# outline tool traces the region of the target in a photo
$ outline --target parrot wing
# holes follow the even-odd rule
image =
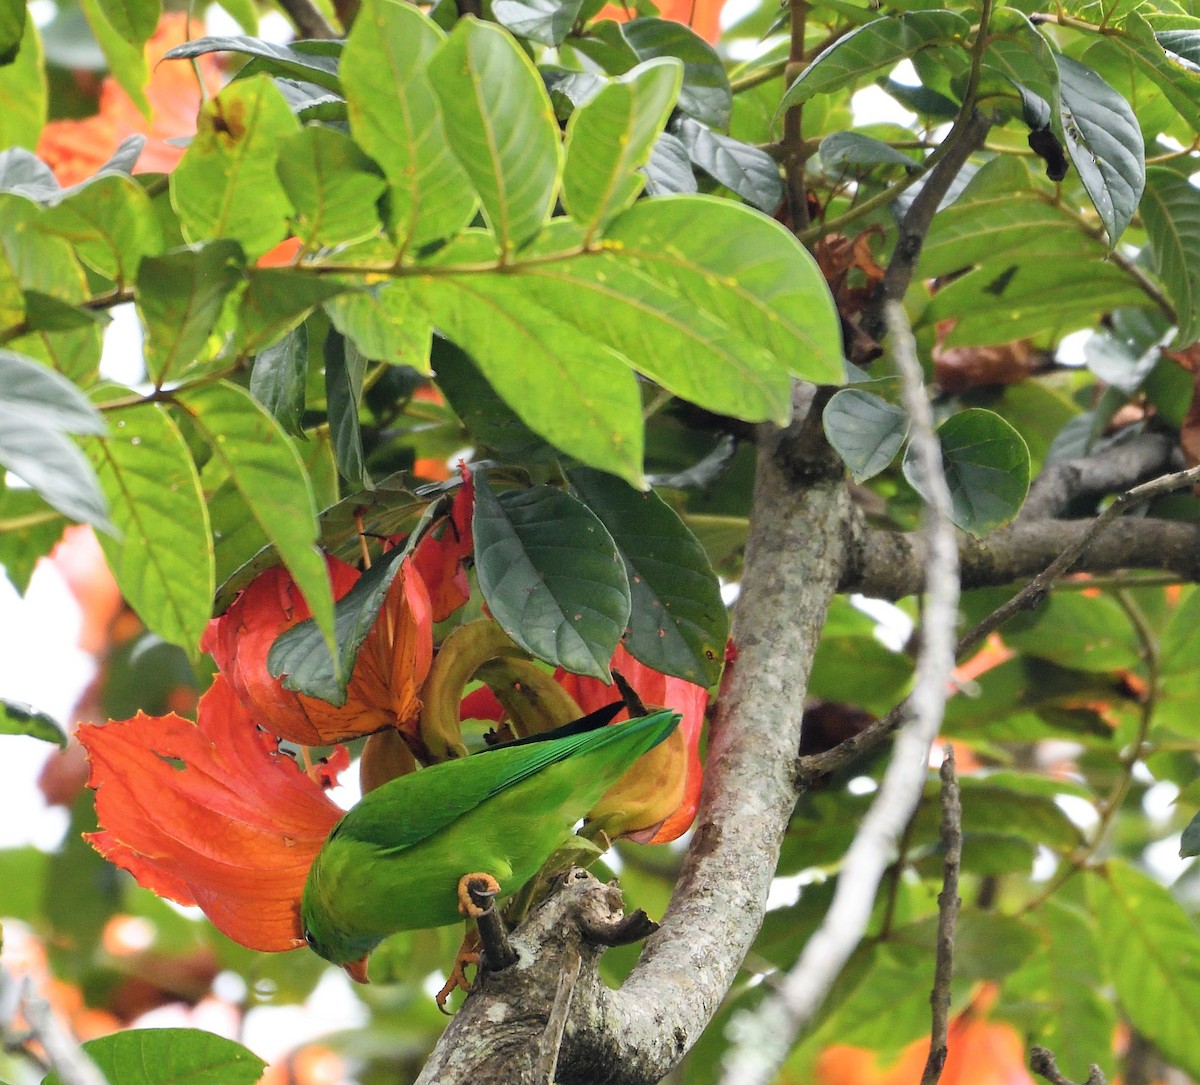
[[[378,847],[383,855],[395,853],[427,839],[494,796],[531,777],[548,766],[594,748],[657,728],[664,739],[675,726],[676,714],[665,710],[609,729],[604,725],[623,707],[617,703],[549,733],[487,749],[463,759],[438,764],[398,778],[368,793],[334,828],[328,841],[349,838]]]

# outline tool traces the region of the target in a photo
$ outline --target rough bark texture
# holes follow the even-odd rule
[[[640,962],[619,991],[604,988],[595,969],[600,951],[581,933],[593,922],[615,923],[618,903],[609,890],[574,877],[512,937],[521,963],[484,979],[442,1037],[419,1082],[547,1083],[603,1085],[647,1085],[660,1080],[698,1039],[727,992],[761,924],[783,834],[797,798],[793,773],[809,668],[829,602],[841,577],[850,509],[841,466],[824,442],[812,387],[798,387],[793,426],[781,431],[767,426],[761,434],[750,533],[734,632],[739,657],[729,670],[710,731],[705,787],[695,832],[673,898],[659,930],[648,939]],[[559,978],[576,970],[573,986],[556,1068],[548,1068],[543,1040],[564,997]]]

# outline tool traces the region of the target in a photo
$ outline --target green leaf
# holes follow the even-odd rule
[[[248,282],[239,304],[236,343],[240,353],[255,353],[276,342],[302,322],[316,306],[349,289],[347,284],[297,268],[250,268],[246,274]]]
[[[1148,170],[1146,194],[1141,206],[1142,218],[1159,273],[1176,310],[1178,327],[1177,338],[1173,345],[1177,349],[1195,342],[1200,336],[1200,191],[1185,177],[1161,166]]]
[[[1029,922],[1013,916],[968,909],[963,910],[956,923],[954,942],[954,979],[973,983],[1000,980],[1017,970],[1027,959],[1040,951],[1042,947],[1038,929]],[[932,948],[936,946],[939,916],[932,915],[892,930],[888,937],[890,941]]]
[[[1168,1061],[1192,1076],[1200,1076],[1200,1022],[1193,1011],[1200,998],[1200,933],[1191,917],[1167,890],[1150,877],[1117,860],[1108,861],[1102,871],[1088,878],[1088,895],[1100,929],[1099,949],[1122,1010],[1132,1025],[1159,1049]]]
[[[642,171],[646,174],[646,194],[653,196],[696,193],[698,189],[690,158],[682,142],[675,135],[665,132],[655,142],[650,157]]]
[[[299,131],[299,124],[279,90],[265,74],[231,83],[201,109],[197,132],[179,164],[170,175],[171,198],[186,237],[197,241],[218,237],[236,239],[252,261],[286,237],[293,208],[275,170],[283,140]]]
[[[442,108],[448,143],[470,179],[483,207],[483,212],[504,253],[521,247],[541,230],[552,209],[558,182],[561,154],[558,125],[545,87],[533,64],[508,33],[495,25],[467,18],[460,21],[429,63],[429,74]]]
[[[1123,51],[1132,63],[1132,67],[1154,83],[1173,107],[1194,131],[1200,131],[1200,73],[1182,63],[1165,51],[1148,22],[1135,10],[1128,13],[1121,25],[1124,34],[1105,39],[1108,44]]]
[[[971,25],[960,13],[947,10],[928,10],[885,16],[858,28],[840,38],[818,55],[787,90],[778,107],[777,116],[793,106],[801,104],[817,94],[827,94],[845,87],[882,68],[889,68],[932,44],[944,42],[964,44],[970,35]]]
[[[333,648],[333,599],[326,565],[315,545],[319,535],[313,496],[307,472],[294,446],[273,418],[242,388],[223,382],[182,390],[177,398],[212,451],[214,460],[218,462],[294,578],[328,644]]]
[[[164,248],[162,231],[144,189],[130,178],[117,174],[98,178],[78,189],[38,218],[38,229],[64,238],[71,243],[80,259],[104,277],[113,280],[119,288],[133,283],[141,260],[147,256],[158,255]]]
[[[67,743],[67,735],[52,717],[25,703],[0,698],[0,735],[22,735],[54,743],[65,749]]]
[[[546,486],[494,495],[483,474],[476,474],[473,525],[476,566],[481,592],[493,616],[516,643],[547,663],[562,666],[568,671],[610,681],[609,662],[630,616],[630,587],[613,539],[598,518],[570,495]]]
[[[856,482],[862,482],[878,474],[889,466],[907,438],[910,423],[904,411],[875,394],[855,389],[842,389],[830,399],[823,412],[823,428],[830,443],[849,468]]]
[[[104,55],[108,69],[112,76],[126,92],[137,108],[145,117],[150,118],[150,106],[144,89],[149,77],[149,71],[141,45],[130,44],[110,23],[100,0],[79,0],[79,5],[86,17],[93,34]]]
[[[201,1030],[184,1028],[130,1029],[85,1042],[82,1047],[108,1081],[125,1085],[252,1085],[259,1080],[266,1066],[263,1061],[240,1044]],[[51,1071],[42,1085],[63,1085],[57,1074]]]
[[[848,172],[847,167],[856,167],[878,165],[902,165],[908,172],[919,168],[919,163],[904,153],[879,140],[858,132],[849,131],[833,133],[821,141],[818,151],[821,163],[825,170],[835,174]]]
[[[112,531],[105,499],[93,470],[79,448],[60,432],[46,427],[41,421],[11,407],[0,405],[0,465],[15,473],[42,496],[50,505],[71,519],[89,523],[105,531]]]
[[[218,239],[197,247],[144,258],[139,265],[136,302],[146,334],[145,355],[147,373],[156,386],[179,379],[202,351],[221,314],[226,297],[241,280],[244,257],[240,246],[234,240]]]
[[[1059,67],[1063,125],[1069,154],[1108,234],[1110,246],[1114,246],[1138,207],[1146,182],[1144,139],[1136,117],[1126,100],[1093,70],[1063,54],[1057,57]]]
[[[334,246],[373,237],[382,228],[377,204],[387,186],[378,166],[343,133],[330,127],[310,126],[287,139],[281,149],[277,169],[281,182],[298,216],[296,234],[309,248],[317,245]]]
[[[338,61],[336,56],[297,48],[249,37],[235,36],[210,36],[191,40],[173,48],[164,55],[164,59],[190,59],[210,52],[227,51],[242,54],[258,59],[267,73],[289,76],[340,94],[342,86],[338,78]]]
[[[652,669],[708,688],[720,677],[729,626],[728,613],[721,597],[719,584],[702,546],[672,508],[653,491],[639,492],[608,473],[578,467],[567,474],[573,490],[610,532],[625,567],[631,598],[629,626],[624,642],[631,654]]]
[[[550,46],[558,46],[562,43],[576,22],[583,5],[583,0],[493,0],[492,13],[496,20],[515,36]]]
[[[161,11],[161,0],[99,0],[100,5],[113,29],[131,44],[140,46],[150,38],[157,27]]]
[[[357,144],[380,165],[390,185],[390,226],[407,246],[420,246],[456,233],[468,224],[477,205],[466,175],[448,144],[441,109],[425,67],[445,35],[412,5],[400,0],[364,0],[344,48],[340,68],[348,105],[351,131]]]
[[[141,404],[109,412],[110,436],[87,441],[85,448],[106,496],[120,537],[99,537],[108,564],[124,597],[151,631],[194,657],[209,618],[215,588],[213,550],[206,502],[188,445],[167,412],[158,404]]]
[[[1200,812],[1192,817],[1181,836],[1179,855],[1185,858],[1200,854]]]
[[[1087,597],[1078,592],[1054,594],[1036,610],[1017,615],[1006,625],[1005,642],[1020,651],[1076,669],[1107,673],[1120,669],[1135,670],[1141,662],[1140,643],[1125,612],[1116,601],[1107,596]]]
[[[335,330],[330,330],[324,344],[325,376],[328,421],[339,473],[355,488],[372,488],[372,480],[365,467],[359,417],[363,378],[366,371],[367,359],[354,345]]]
[[[348,684],[359,648],[378,618],[388,591],[410,546],[395,548],[375,562],[337,603],[335,609],[335,632],[338,664],[336,671],[327,644],[311,619],[299,623],[279,636],[270,649],[267,662],[269,672],[282,680],[284,688],[322,699],[336,706],[346,704]]]
[[[574,110],[568,123],[562,199],[566,210],[590,232],[604,227],[610,219],[631,204],[645,183],[645,177],[635,172],[645,165],[678,96],[682,78],[681,66],[676,60],[664,59],[645,62],[607,85],[587,103]]]
[[[285,432],[293,436],[300,436],[303,432],[302,418],[305,402],[308,359],[308,333],[306,324],[300,324],[277,343],[260,352],[256,357],[250,379],[250,391],[275,419]]]
[[[80,434],[103,434],[107,432],[106,422],[88,399],[73,383],[47,367],[7,350],[0,349],[0,410],[16,414],[28,421],[56,431]]]
[[[783,197],[783,184],[778,165],[774,159],[763,150],[712,130],[699,122],[683,116],[674,127],[692,162],[710,176],[753,206],[769,214],[774,212]]]
[[[956,413],[939,427],[938,436],[941,446],[944,472],[952,500],[951,518],[956,525],[974,535],[980,536],[1012,519],[1018,512],[1028,490],[1030,463],[1029,452],[1020,434],[998,415],[979,407]],[[918,492],[924,492],[916,477],[911,448],[903,461],[904,476]]]
[[[0,67],[0,147],[35,149],[47,116],[48,96],[41,42],[33,19],[24,18],[26,5],[13,2],[6,6],[15,13],[20,13],[25,24],[19,50],[12,61]]]
[[[0,6],[0,66],[8,66],[15,60],[21,47],[26,25],[32,21],[27,18],[27,9],[24,3],[11,2]]]
[[[732,111],[732,93],[723,62],[710,44],[682,23],[655,18],[638,18],[620,27],[624,39],[642,61],[663,57],[674,57],[684,62],[683,80],[677,104],[680,111],[713,128],[724,129],[728,126]]]
[[[429,359],[432,331],[428,317],[418,308],[417,299],[405,282],[389,281],[344,294],[326,303],[325,310],[336,329],[355,343],[360,352],[369,359],[408,366],[424,373],[430,372]]]

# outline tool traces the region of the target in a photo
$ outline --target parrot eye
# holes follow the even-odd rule
[[[315,949],[315,938],[309,929],[304,929],[304,939],[309,947]]]

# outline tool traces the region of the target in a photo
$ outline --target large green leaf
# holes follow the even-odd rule
[[[672,508],[653,491],[639,492],[608,473],[578,467],[568,474],[573,489],[610,532],[625,567],[631,595],[631,611],[624,646],[640,661],[655,670],[708,688],[720,677],[729,622],[717,578],[701,545]]]
[[[377,203],[387,186],[377,166],[342,132],[326,126],[309,126],[286,140],[281,150],[277,167],[280,179],[298,217],[296,233],[307,245],[335,246],[373,236],[381,227]]]
[[[561,150],[558,127],[546,89],[532,62],[507,32],[495,25],[468,18],[458,21],[454,30],[429,63],[429,74],[441,106],[447,139],[479,197],[486,218],[505,253],[521,247],[542,229],[552,209],[559,177]]]
[[[125,1085],[252,1085],[259,1080],[266,1066],[262,1060],[240,1044],[201,1030],[184,1028],[131,1029],[85,1042],[83,1048],[109,1082]],[[57,1074],[52,1072],[44,1080],[44,1085],[63,1085]]]
[[[1136,117],[1126,100],[1093,70],[1065,55],[1058,58],[1063,123],[1068,152],[1107,231],[1110,245],[1115,245],[1137,209],[1146,181],[1144,139]]]
[[[54,743],[62,747],[67,746],[67,735],[52,717],[28,704],[0,698],[0,735],[22,735]]]
[[[492,11],[495,19],[515,36],[538,42],[545,45],[556,46],[562,44],[578,18],[583,5],[583,0],[493,0]]]
[[[43,54],[40,40],[33,18],[23,19],[24,27],[19,50],[11,62],[0,67],[0,147],[11,148],[20,147],[34,149],[46,119],[48,103],[48,91],[43,69]],[[25,13],[25,4],[9,3],[8,7],[15,13]]]
[[[106,278],[114,280],[119,287],[133,283],[142,257],[160,254],[163,249],[162,231],[145,190],[128,176],[117,174],[101,177],[77,190],[38,218],[37,225],[40,230],[66,238],[74,247],[80,259]]]
[[[84,447],[98,475],[120,536],[99,538],[109,565],[124,597],[152,632],[194,656],[210,615],[214,583],[213,549],[206,502],[187,443],[165,410],[157,404],[141,404],[108,412],[110,436],[89,440]]]
[[[596,96],[573,112],[567,126],[565,164],[563,178],[563,203],[569,213],[590,231],[602,228],[612,217],[633,202],[646,180],[638,171],[645,164],[677,98],[682,80],[681,64],[668,58],[643,63],[604,87]]]
[[[231,83],[201,109],[197,132],[180,163],[170,175],[171,197],[185,235],[196,241],[218,237],[238,240],[249,259],[257,258],[288,235],[288,219],[294,210],[275,170],[283,140],[299,131],[300,125],[276,85],[265,74]]]
[[[309,477],[293,444],[268,412],[245,389],[223,382],[184,390],[177,397],[201,436],[212,448],[213,458],[242,497],[253,518],[276,549],[303,595],[332,652],[334,614],[332,593],[326,566],[315,544],[320,535]]]
[[[359,415],[363,381],[368,359],[353,344],[334,329],[326,335],[324,350],[327,415],[338,471],[354,488],[371,488],[372,480],[365,466]]]
[[[1121,1009],[1136,1029],[1159,1048],[1168,1061],[1193,1076],[1200,1076],[1200,1021],[1193,1010],[1200,1002],[1200,933],[1191,917],[1167,890],[1150,877],[1117,860],[1111,860],[1088,881],[1088,895],[1100,929],[1099,947]]]
[[[197,247],[144,258],[139,265],[137,284],[137,305],[146,333],[144,349],[147,373],[157,386],[180,377],[202,351],[221,314],[226,297],[241,279],[243,256],[240,246],[233,240],[219,239]]]
[[[1177,313],[1178,334],[1174,347],[1184,347],[1200,338],[1200,191],[1184,175],[1159,167],[1148,171],[1146,195],[1141,207],[1142,217],[1158,271]]]
[[[342,54],[340,72],[348,104],[351,130],[357,143],[381,166],[390,185],[390,222],[402,243],[417,246],[455,234],[470,221],[476,204],[467,176],[448,145],[442,113],[425,67],[445,35],[414,6],[400,0],[364,0]]]
[[[93,34],[104,55],[110,73],[125,91],[141,113],[148,118],[150,114],[150,106],[144,89],[149,76],[149,71],[142,47],[126,40],[111,23],[100,0],[79,0],[79,5],[86,17]]]
[[[1117,670],[1136,670],[1140,663],[1140,643],[1125,612],[1116,601],[1106,596],[1087,597],[1079,593],[1055,594],[1034,611],[1015,616],[1005,627],[1005,642],[1017,650],[1076,669],[1107,673]]]
[[[277,343],[256,355],[250,379],[250,391],[287,433],[297,437],[303,433],[302,414],[305,404],[308,357],[308,333],[306,324],[301,324]]]
[[[162,8],[161,0],[99,0],[100,5],[113,29],[127,41],[135,45],[141,45],[151,37],[157,27]]]
[[[653,18],[638,18],[623,25],[619,31],[638,59],[643,61],[670,56],[684,63],[683,82],[678,98],[678,109],[712,128],[724,129],[729,125],[732,109],[732,92],[723,62],[713,47],[688,26],[676,21]]]
[[[373,285],[341,296],[326,303],[325,310],[336,329],[355,343],[361,353],[369,359],[407,366],[428,373],[430,369],[429,359],[432,331],[428,318],[419,308],[413,295],[402,282],[391,281]]]
[[[336,56],[249,37],[235,36],[231,37],[209,36],[191,40],[173,48],[165,54],[165,59],[190,59],[210,52],[227,51],[249,56],[260,61],[267,72],[304,81],[337,93],[341,92],[342,86],[338,78],[338,62]],[[315,43],[302,43],[310,47]]]
[[[673,128],[693,163],[710,176],[753,206],[769,214],[774,212],[783,197],[783,184],[778,163],[766,151],[713,130],[691,118],[681,117]]]
[[[609,662],[630,616],[630,587],[613,539],[598,518],[575,498],[546,485],[494,495],[484,476],[476,474],[473,525],[476,567],[481,591],[491,613],[514,641],[537,657],[574,673],[590,675],[609,682]]]
[[[951,518],[956,525],[976,536],[980,536],[1012,519],[1020,509],[1029,487],[1030,460],[1028,450],[1020,434],[996,413],[973,407],[952,416],[938,428],[944,472],[952,500]],[[903,463],[904,475],[917,491],[924,493],[922,481],[917,478],[911,445]]]
[[[830,443],[842,458],[857,482],[863,482],[887,468],[908,437],[909,421],[905,412],[881,397],[869,392],[852,388],[841,390],[830,399],[823,412],[823,428]]]
[[[971,31],[970,22],[959,13],[947,10],[928,10],[886,16],[859,27],[836,41],[815,58],[788,89],[778,107],[779,113],[818,94],[828,93],[850,85],[880,68],[890,67],[930,45],[943,42],[965,43]]]
[[[1200,72],[1183,64],[1166,52],[1145,18],[1135,10],[1127,14],[1120,28],[1126,33],[1106,37],[1106,42],[1122,51],[1131,59],[1136,70],[1156,84],[1179,114],[1195,131],[1200,131]]]

